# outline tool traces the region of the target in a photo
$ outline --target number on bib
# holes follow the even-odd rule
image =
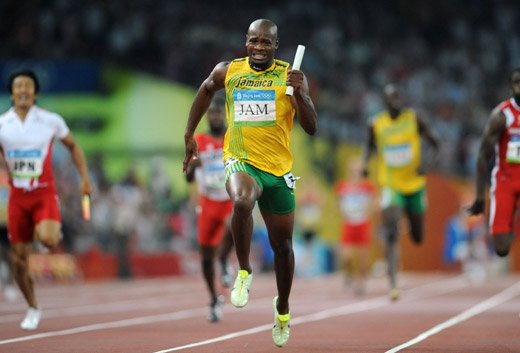
[[[520,135],[513,135],[508,142],[507,147],[506,157],[506,161],[512,163],[520,163]]]
[[[386,146],[384,150],[384,158],[385,162],[388,167],[402,167],[408,165],[412,162],[412,156],[413,158],[412,149],[410,144],[400,144],[394,145]]]
[[[234,124],[237,126],[272,126],[276,125],[276,104],[275,99],[276,95],[275,90],[237,90],[233,92],[234,106]]]

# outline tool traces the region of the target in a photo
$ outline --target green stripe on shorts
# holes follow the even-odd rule
[[[235,172],[241,171],[243,172],[247,172],[246,167],[244,162],[240,161],[236,161],[236,162],[229,164],[225,169],[226,178],[226,182],[230,175],[234,173]]]

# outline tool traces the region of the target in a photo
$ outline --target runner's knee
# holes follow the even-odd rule
[[[24,268],[27,267],[28,263],[28,259],[25,255],[18,252],[13,249],[12,248],[9,254],[9,257],[13,271],[19,271]]]
[[[254,200],[253,202],[250,198],[243,196],[239,196],[234,200],[233,205],[233,210],[234,214],[242,216],[246,216],[252,213],[252,212],[254,205]]]
[[[385,238],[388,243],[396,243],[398,238],[399,232],[399,226],[398,222],[390,222],[385,225],[384,231],[385,235],[384,233]]]
[[[213,266],[213,259],[211,259],[207,257],[202,257],[201,264],[202,262],[202,267],[205,272],[211,270]]]
[[[272,242],[272,248],[275,255],[284,257],[286,256],[290,256],[293,252],[292,244],[290,240],[284,240],[282,241],[278,241]]]
[[[42,244],[46,247],[50,249],[54,248],[58,245],[62,238],[62,235],[61,230],[56,232],[50,233],[46,233],[39,235],[39,239]]]

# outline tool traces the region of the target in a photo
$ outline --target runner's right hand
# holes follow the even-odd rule
[[[190,137],[185,137],[185,158],[183,162],[183,172],[186,173],[190,162],[193,159],[198,159],[198,146],[196,141],[194,137],[192,136]]]

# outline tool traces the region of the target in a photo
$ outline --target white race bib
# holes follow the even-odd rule
[[[223,152],[221,148],[216,150],[210,150],[204,151],[199,153],[199,157],[202,162],[203,178],[204,188],[221,189],[225,189],[225,166],[222,160]]]
[[[272,126],[276,125],[276,103],[275,99],[276,95],[275,90],[236,90],[233,92],[234,106],[234,124],[237,126]]]
[[[42,174],[43,168],[43,161],[40,150],[9,150],[7,152],[9,168],[12,178],[38,178]]]
[[[352,192],[344,195],[340,198],[340,207],[343,217],[351,222],[355,223],[359,223],[365,221],[368,217],[370,198],[367,194],[356,192]]]
[[[218,189],[225,189],[225,176],[224,165],[221,161],[221,166],[208,166],[208,168],[204,168],[204,183],[207,188]]]
[[[520,163],[520,135],[512,135],[510,139],[507,144],[506,161],[512,163]]]
[[[288,174],[283,175],[284,178],[287,186],[291,189],[295,189],[296,187],[296,181],[300,179],[300,177],[296,177],[291,173],[293,172],[286,173]]]
[[[384,158],[385,162],[388,167],[402,167],[408,165],[412,162],[413,153],[410,144],[405,143],[403,144],[389,145],[385,147],[384,152]]]

